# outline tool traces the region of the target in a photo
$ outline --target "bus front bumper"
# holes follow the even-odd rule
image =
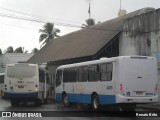
[[[34,99],[38,98],[38,92],[26,93],[16,93],[4,92],[4,99],[16,99],[14,98],[23,99]]]
[[[116,103],[154,103],[158,102],[158,95],[146,97],[147,96],[142,97],[144,96],[139,96],[133,97],[123,96],[119,94],[117,95],[116,96]]]

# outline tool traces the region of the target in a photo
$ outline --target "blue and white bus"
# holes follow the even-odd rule
[[[35,101],[36,104],[40,104],[47,101],[49,97],[49,89],[51,80],[51,76],[49,72],[43,68],[36,64],[21,63],[17,63],[15,64],[8,64],[7,63],[5,72],[4,89],[4,98],[12,100],[11,101],[11,105],[14,106],[19,104],[20,102],[25,101],[25,102],[30,101]]]
[[[126,110],[135,110],[136,104],[141,103],[153,103],[158,102],[158,89],[157,91],[158,83],[157,61],[154,57],[138,56],[119,56],[121,57],[106,58],[102,58],[99,60],[97,60],[73,64],[63,65],[57,68],[56,73],[56,87],[55,89],[56,93],[55,95],[56,101],[62,101],[64,105],[68,106],[67,105],[72,102],[77,103],[90,104],[94,110],[98,109],[102,105],[107,105],[112,104],[120,106],[121,109]]]

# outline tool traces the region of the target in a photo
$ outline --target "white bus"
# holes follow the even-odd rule
[[[47,102],[49,95],[49,89],[51,78],[51,76],[48,71],[47,71],[36,64],[21,63],[17,63],[15,64],[7,64],[6,67],[4,85],[4,98],[12,100],[11,101],[11,105],[14,106],[19,104],[19,102],[24,101],[35,101],[36,104],[40,104],[44,102]]]
[[[3,92],[4,80],[4,76],[5,74],[4,73],[0,73],[0,96],[3,97]]]
[[[56,96],[56,101],[62,101],[64,105],[68,106],[67,105],[72,102],[75,103],[79,103],[90,104],[94,110],[98,109],[102,105],[107,105],[112,104],[120,106],[121,109],[126,110],[135,110],[136,104],[141,103],[153,103],[158,102],[158,94],[157,90],[158,84],[158,80],[157,63],[156,59],[152,57],[140,56],[119,56],[121,57],[106,58],[102,58],[99,60],[90,61],[86,62],[71,64],[67,65],[63,65],[57,68],[56,75],[56,87],[55,92],[56,90],[55,98]]]

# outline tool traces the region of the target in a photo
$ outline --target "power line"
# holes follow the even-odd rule
[[[60,21],[69,22],[82,24],[83,23],[72,21],[67,20],[55,19],[46,17],[37,15],[30,14],[17,11],[6,8],[2,7],[0,7],[0,9],[5,10],[16,13],[28,16],[30,17],[34,17],[39,18],[45,20],[56,20]],[[55,22],[56,22],[57,21],[55,21]]]
[[[16,16],[11,15],[2,13],[0,13],[0,16],[5,17],[17,19],[30,21],[33,22],[43,23],[47,23],[48,21],[41,20],[28,18]],[[50,21],[57,25],[69,27],[71,27],[82,28],[80,26],[76,25],[75,25],[64,23],[52,21]]]
[[[22,17],[17,16],[3,13],[0,13],[0,16],[5,17],[16,19],[24,20],[34,22],[43,23],[47,23],[48,21],[52,22],[57,25],[62,26],[68,27],[83,28],[80,26],[67,23],[63,23],[49,20],[45,19],[42,20],[38,19],[34,19]],[[105,28],[100,27],[102,28],[96,28],[92,26],[90,27],[86,27],[85,29],[101,30],[110,31],[121,31],[122,29],[123,28],[119,29],[115,29]],[[160,29],[154,29],[156,30],[144,31],[133,31],[135,32],[146,33],[156,31]],[[19,13],[22,14],[27,15],[27,14],[15,11],[9,9],[3,8],[4,9],[9,10],[13,12]],[[124,30],[121,32],[132,32],[130,31]],[[1,7],[0,8],[2,9]],[[28,15],[29,17],[29,14]]]
[[[0,24],[5,25],[17,27],[29,29],[39,30],[40,29],[33,28],[22,26],[15,25],[11,24],[1,23]]]

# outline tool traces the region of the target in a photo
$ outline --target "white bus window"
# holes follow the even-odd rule
[[[4,75],[3,75],[1,76],[0,77],[0,83],[4,83]]]
[[[76,82],[77,80],[77,76],[78,76],[77,72],[77,68],[70,68],[69,73],[69,82]]]
[[[45,72],[39,69],[39,80],[41,83],[45,83]]]
[[[69,76],[69,69],[64,69],[63,72],[63,80],[64,84],[66,82],[68,82]]]
[[[50,74],[48,73],[46,73],[47,84],[49,84],[51,82],[50,78]]]
[[[95,81],[95,66],[93,65],[91,66],[89,66],[89,76],[88,81]]]
[[[56,87],[60,85],[61,84],[62,76],[62,70],[58,70],[56,76]]]
[[[89,76],[88,81],[98,81],[99,77],[99,72],[98,68],[99,70],[98,65],[92,65],[90,66],[89,67]]]
[[[78,70],[79,74],[79,75],[78,79],[79,77],[78,81],[81,82],[82,82],[84,78],[83,79],[83,74],[84,70],[83,67],[79,67],[79,72]]]
[[[34,67],[30,66],[26,66],[24,67],[22,66],[16,67],[16,70],[14,66],[9,66],[7,69],[7,77],[12,78],[31,78],[35,76],[36,74],[36,67],[32,66]]]
[[[112,77],[113,65],[112,63],[108,64],[107,65],[107,81],[111,81],[112,79]]]
[[[98,81],[99,79],[99,65],[95,65],[95,80]]]
[[[100,75],[101,81],[111,81],[112,79],[112,73],[113,67],[112,63],[109,63],[105,64],[101,64],[100,70],[101,68],[101,74]]]
[[[86,82],[88,79],[88,67],[86,66],[84,66],[84,77],[83,82]]]
[[[81,82],[86,82],[88,79],[88,67],[86,66],[82,66],[84,67],[79,67],[79,75],[78,73],[79,77],[78,81]]]
[[[101,70],[101,77],[100,75],[101,81],[106,81],[107,79],[107,64],[101,64],[100,68]]]

